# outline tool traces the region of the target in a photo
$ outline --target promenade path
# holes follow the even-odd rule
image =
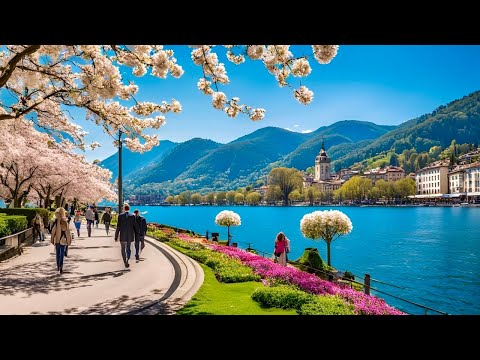
[[[98,229],[93,228],[91,237],[86,237],[86,226],[82,223],[81,236],[74,238],[64,261],[63,274],[56,274],[55,251],[48,235],[45,242],[37,243],[24,248],[23,254],[0,263],[0,314],[173,314],[181,307],[196,293],[203,282],[203,271],[197,263],[179,252],[153,239],[146,237],[145,246],[140,256],[140,261],[135,260],[133,243],[129,269],[125,269],[120,252],[120,243],[113,240],[114,230],[107,237],[102,224]]]

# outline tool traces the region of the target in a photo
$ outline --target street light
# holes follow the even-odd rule
[[[122,213],[123,198],[122,189],[122,139],[121,141],[122,132],[123,131],[119,130],[118,147],[118,162],[119,160],[118,167],[118,180],[117,178],[118,184],[118,214]]]

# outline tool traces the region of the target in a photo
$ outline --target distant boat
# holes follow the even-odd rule
[[[143,215],[149,213],[147,212],[149,211],[144,211],[140,213]]]

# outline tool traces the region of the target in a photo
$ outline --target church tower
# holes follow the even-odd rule
[[[326,153],[324,145],[324,141],[322,139],[322,146],[320,152],[317,156],[315,160],[315,181],[326,180],[331,180],[331,166],[330,164],[331,160]]]

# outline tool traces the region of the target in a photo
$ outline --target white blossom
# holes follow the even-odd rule
[[[249,45],[247,49],[247,54],[250,59],[255,60],[260,59],[262,56],[264,52],[264,46],[262,45]]]
[[[239,65],[240,64],[244,62],[245,62],[245,57],[242,55],[235,55],[232,51],[228,51],[227,54],[227,59],[235,64]]]
[[[213,92],[212,97],[212,104],[214,108],[218,109],[222,109],[227,100],[226,95],[222,92]]]
[[[294,91],[294,97],[301,103],[305,105],[310,104],[313,99],[313,92],[310,90],[305,86],[301,86],[299,89]]]
[[[303,77],[308,76],[311,72],[311,68],[309,62],[305,58],[301,58],[293,61],[292,72],[293,75],[297,77]]]
[[[197,85],[198,89],[204,92],[204,94],[212,95],[213,91],[210,86],[211,82],[206,80],[205,78],[201,78],[198,82]]]
[[[237,226],[241,225],[241,220],[240,216],[236,213],[232,211],[226,210],[222,210],[215,218],[215,222],[217,225],[224,226]]]
[[[322,238],[331,242],[334,236],[349,234],[353,228],[351,221],[343,212],[336,210],[326,210],[324,211],[317,211],[304,215],[300,222],[300,227],[302,234],[306,237],[313,239],[317,239]]]
[[[331,61],[337,54],[339,46],[337,45],[312,45],[312,48],[315,59],[321,64],[327,64],[331,62]]]
[[[265,114],[265,109],[259,108],[255,108],[257,109],[253,109],[251,115],[250,114],[250,119],[254,121],[262,120],[264,118]]]

